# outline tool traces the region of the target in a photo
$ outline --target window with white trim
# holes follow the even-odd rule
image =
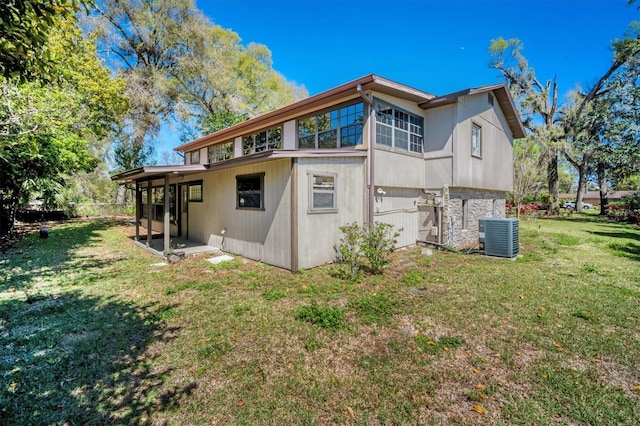
[[[190,152],[190,164],[199,164],[200,162],[200,150],[198,150]]]
[[[281,149],[282,132],[282,128],[278,126],[249,135],[243,136],[243,155],[248,155],[269,150]]]
[[[259,174],[236,176],[237,196],[237,203],[236,207],[239,209],[250,209],[259,210],[264,209],[264,173]]]
[[[471,146],[471,152],[472,156],[481,157],[481,126],[475,123],[472,123]]]
[[[336,185],[337,175],[330,173],[316,173],[310,172],[310,198],[309,213],[337,212]]]
[[[376,117],[376,144],[384,145],[401,150],[419,153],[423,153],[423,144],[424,122],[423,118],[404,111],[387,102],[375,99]]]
[[[209,146],[208,149],[208,162],[213,163],[226,160],[233,158],[234,148],[234,141],[228,141],[230,142],[221,143]]]
[[[349,105],[298,120],[298,147],[301,149],[321,149],[350,148],[362,143],[364,108],[363,102],[360,102],[355,104]]]

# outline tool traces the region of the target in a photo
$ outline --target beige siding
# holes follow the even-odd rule
[[[418,202],[421,192],[419,189],[411,188],[384,188],[385,193],[376,195],[374,211],[374,221],[393,225],[395,230],[401,232],[396,246],[401,247],[415,244],[419,234],[418,225]]]
[[[281,267],[291,268],[291,243],[290,208],[291,208],[290,183],[291,160],[286,159],[209,172],[202,175],[204,199],[202,203],[189,203],[189,240],[218,245],[222,244],[222,229],[226,229],[224,237],[224,250]],[[236,209],[236,175],[264,173],[264,210],[248,210]]]
[[[402,153],[392,151],[388,148],[377,147],[376,151],[375,168],[375,183],[376,187],[405,187],[422,188],[424,183],[424,161],[422,156]]]
[[[282,144],[282,149],[288,150],[292,150],[297,148],[297,133],[296,120],[291,120],[283,123]]]
[[[298,162],[297,220],[298,238],[297,245],[299,268],[304,269],[335,261],[336,255],[334,248],[342,236],[339,227],[348,223],[355,222],[362,223],[365,213],[365,206],[363,194],[365,190],[364,158],[300,158]],[[337,212],[333,213],[315,213],[309,212],[310,204],[310,173],[331,173],[337,176],[336,182]]]
[[[427,110],[425,114],[425,137],[424,141],[426,157],[429,157],[429,153],[436,153],[442,155],[453,154],[453,134],[457,121],[456,115],[457,111],[456,105],[455,104]]]
[[[454,148],[455,155],[454,166],[454,178],[451,184],[456,186],[505,191],[512,191],[513,161],[513,151],[511,135],[496,100],[493,107],[488,103],[487,93],[461,97],[458,102],[458,117],[459,121]],[[473,122],[481,126],[481,158],[471,157],[471,131]]]

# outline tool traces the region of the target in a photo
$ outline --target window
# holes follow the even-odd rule
[[[237,209],[264,209],[264,172],[263,174],[238,176],[236,177],[237,191]]]
[[[310,173],[310,212],[337,212],[336,193],[336,174],[320,173]]]
[[[468,229],[468,218],[469,214],[468,210],[468,201],[470,200],[462,200],[462,229]]]
[[[362,131],[364,109],[363,102],[355,104],[321,113],[317,115],[298,120],[298,147],[301,149],[322,149],[349,148],[362,143]]]
[[[190,163],[193,164],[199,164],[200,162],[200,152],[201,151],[198,150],[190,152]]]
[[[141,217],[146,219],[151,211],[151,220],[164,221],[164,205],[165,197],[164,186],[159,186],[151,188],[151,206],[148,205],[147,194],[148,188],[141,188],[142,208]],[[176,216],[176,184],[169,185],[169,204],[170,221],[175,222]]]
[[[208,162],[213,163],[226,160],[233,158],[234,148],[234,141],[229,141],[231,142],[227,142],[213,145],[208,147]]]
[[[472,156],[479,157],[481,156],[481,127],[473,122],[472,126],[471,145],[471,152]]]
[[[264,151],[277,149],[281,148],[282,131],[281,127],[277,127],[269,129],[254,134],[248,135],[243,137],[243,155],[248,155]]]
[[[192,202],[202,202],[203,200],[203,186],[202,181],[197,181],[199,182],[195,182],[189,183],[189,201]]]
[[[385,101],[375,100],[376,116],[376,143],[401,150],[419,153],[423,153],[423,118],[403,111]]]

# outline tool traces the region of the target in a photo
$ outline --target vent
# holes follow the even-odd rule
[[[479,220],[479,235],[480,249],[484,251],[485,255],[512,258],[518,255],[519,251],[519,223],[517,219],[487,218]]]

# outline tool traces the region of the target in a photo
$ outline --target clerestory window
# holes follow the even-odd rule
[[[298,120],[298,147],[301,149],[321,149],[350,148],[362,143],[363,121],[364,109],[363,102],[350,105],[328,111]]]
[[[229,142],[221,143],[209,146],[208,149],[208,162],[213,163],[226,160],[233,158],[234,149],[234,145],[233,140]]]
[[[282,127],[275,127],[249,135],[243,136],[243,155],[248,155],[269,150],[280,149],[282,140]]]

